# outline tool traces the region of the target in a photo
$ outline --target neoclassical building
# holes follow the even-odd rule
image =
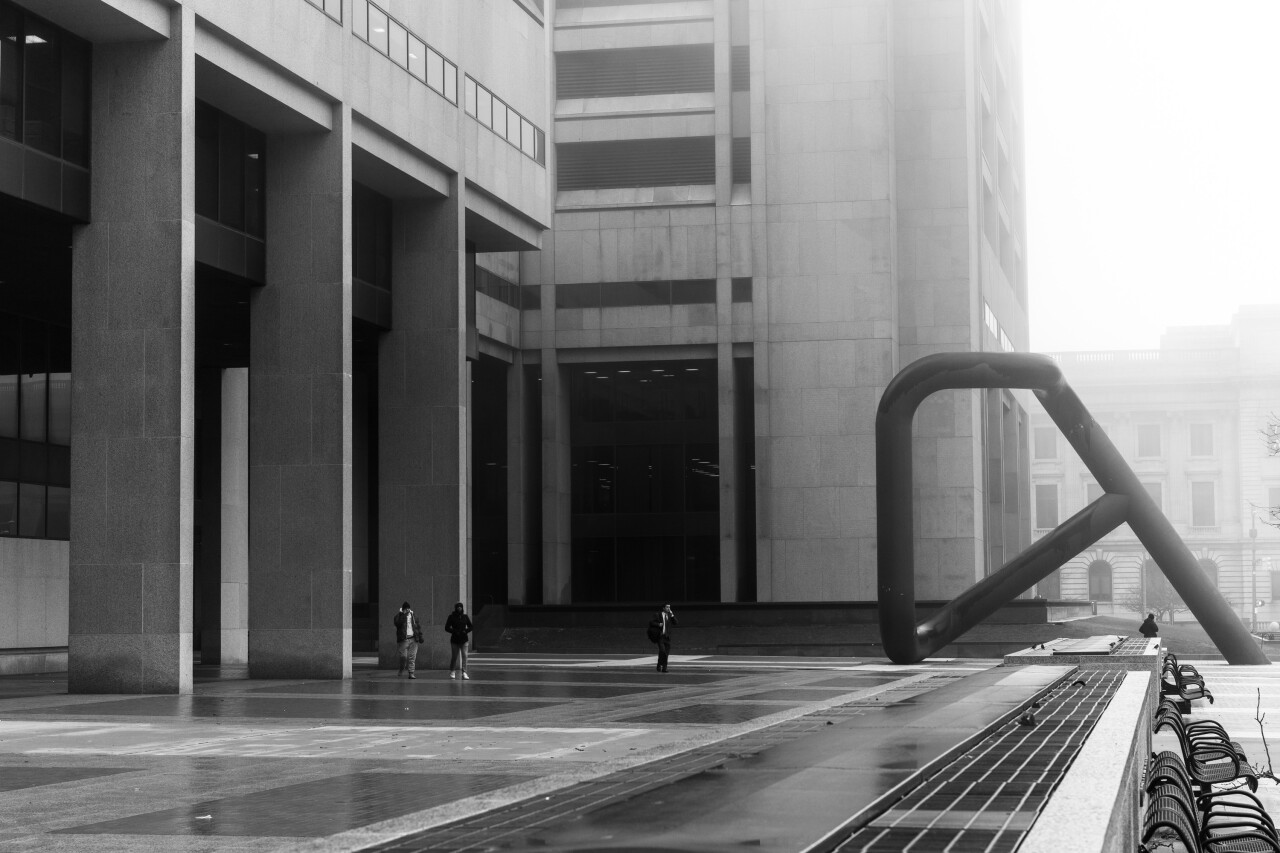
[[[1055,353],[1067,379],[1229,602],[1246,623],[1255,617],[1264,626],[1280,618],[1280,534],[1273,509],[1280,506],[1280,370],[1280,305],[1242,306],[1228,326],[1173,327],[1162,337],[1160,350]],[[1142,605],[1144,592],[1141,569],[1151,558],[1127,526],[1122,526],[1062,569],[1040,589],[1049,598],[1094,600],[1099,612],[1126,615]],[[1037,538],[1099,496],[1099,486],[1041,410],[1032,414],[1033,441],[1032,468],[1035,534]]]
[[[355,647],[394,660],[390,614],[408,599],[428,624],[428,659],[448,654],[438,625],[454,604],[561,604],[874,600],[875,594],[874,413],[881,390],[902,365],[934,351],[1027,349],[1019,3],[1007,0],[0,0],[0,651],[68,658],[72,691],[187,692],[195,649],[205,662],[246,663],[255,677],[346,677]],[[918,588],[921,597],[951,597],[1030,542],[1029,422],[1022,394],[954,391],[928,402],[917,424]]]

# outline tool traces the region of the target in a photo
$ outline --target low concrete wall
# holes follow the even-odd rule
[[[1138,849],[1141,823],[1140,804],[1141,779],[1151,750],[1151,721],[1153,710],[1152,673],[1135,671],[1128,673],[1064,777],[1021,845],[1018,853],[1130,853]]]
[[[878,604],[873,601],[849,602],[692,603],[676,604],[675,609],[681,627],[694,627],[871,624],[878,624]],[[510,628],[549,627],[603,627],[616,626],[620,617],[635,623],[635,615],[651,612],[662,606],[660,602],[646,604],[550,605],[510,605],[505,608],[503,624]],[[1009,602],[984,622],[988,624],[1040,624],[1091,615],[1093,606],[1088,602],[1069,602],[1038,599]],[[917,619],[923,619],[940,609],[947,602],[925,601],[917,603]]]

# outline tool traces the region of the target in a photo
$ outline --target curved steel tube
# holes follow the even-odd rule
[[[1267,664],[1268,660],[1112,444],[1065,381],[1058,366],[1045,355],[1017,353],[945,353],[925,357],[903,369],[887,386],[878,408],[876,425],[877,463],[878,590],[881,634],[888,658],[898,663],[915,663],[934,653],[1126,521],[1225,657],[1231,664]],[[1017,388],[1032,390],[1106,494],[995,572],[977,583],[930,617],[917,625],[914,577],[912,423],[917,407],[930,395],[943,389]]]

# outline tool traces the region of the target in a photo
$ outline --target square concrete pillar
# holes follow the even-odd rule
[[[192,530],[194,438],[194,14],[181,6],[171,11],[171,38],[155,42],[95,45],[93,53],[91,223],[76,230],[73,252],[73,388],[71,533],[69,589],[69,690],[74,693],[189,693],[192,688]]]
[[[542,478],[543,604],[569,604],[572,600],[571,475],[570,403],[563,372],[557,362],[555,349],[543,349],[542,354]]]
[[[254,678],[348,678],[351,671],[351,536],[352,474],[350,108],[337,106],[331,132],[269,137],[267,148],[267,284],[251,293],[249,393],[249,669]]]
[[[393,202],[392,329],[384,334],[379,345],[378,434],[379,460],[379,609],[378,646],[381,667],[394,666],[398,652],[392,620],[403,601],[409,601],[423,626],[426,642],[418,651],[419,668],[445,668],[450,661],[449,637],[442,628],[456,601],[467,601],[469,496],[467,488],[469,367],[465,356],[464,187],[456,180],[445,199],[404,199]]]

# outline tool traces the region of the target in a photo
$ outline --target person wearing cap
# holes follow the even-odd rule
[[[393,620],[395,626],[399,657],[398,677],[407,671],[409,679],[415,679],[416,658],[418,647],[424,640],[420,621],[412,610],[409,602],[405,601]]]

